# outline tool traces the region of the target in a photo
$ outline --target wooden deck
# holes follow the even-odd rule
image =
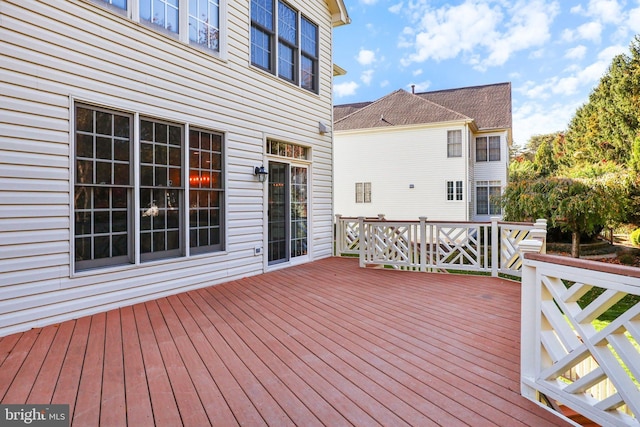
[[[230,425],[367,426],[562,426],[568,424],[519,395],[519,333],[520,311],[519,283],[487,277],[402,272],[358,268],[357,260],[333,258],[207,288],[0,338],[0,403],[69,403],[74,426],[226,426]]]

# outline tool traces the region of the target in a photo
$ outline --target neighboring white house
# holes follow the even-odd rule
[[[0,321],[0,336],[40,326],[332,255],[332,136],[318,128],[332,120],[332,27],[350,22],[342,0],[90,0],[0,0]],[[263,165],[268,182],[261,182],[256,172]]]
[[[344,216],[373,216],[384,214],[389,220],[416,220],[423,215],[432,220],[459,221],[484,221],[502,214],[497,199],[507,182],[509,150],[512,140],[511,83],[489,85],[420,93],[398,90],[375,101],[334,106],[334,140],[335,212]]]

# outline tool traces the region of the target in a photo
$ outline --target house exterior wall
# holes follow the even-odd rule
[[[422,215],[431,220],[465,221],[469,219],[468,200],[469,195],[467,169],[469,147],[468,126],[462,123],[450,123],[445,125],[383,128],[335,132],[334,139],[335,163],[335,212],[344,216],[373,216],[384,214],[389,220],[415,220]],[[448,130],[462,130],[462,157],[447,158],[447,134]],[[448,201],[446,187],[447,180],[464,182],[463,201]],[[371,203],[356,203],[356,183],[371,182]]]
[[[311,93],[250,65],[249,29],[249,2],[223,1],[223,28],[221,55],[210,54],[90,0],[0,0],[0,175],[0,336],[6,334],[258,273],[268,270],[265,249],[257,256],[254,248],[266,249],[266,184],[258,182],[252,173],[255,166],[266,165],[265,142],[269,137],[310,148],[309,166],[311,223],[309,233],[309,260],[332,255],[332,136],[318,134],[318,122],[331,123],[332,35],[331,17],[326,2],[294,0],[287,2],[319,26],[319,94]],[[157,261],[142,262],[138,259],[132,264],[75,272],[73,249],[74,104],[78,102],[134,114],[136,119],[146,116],[224,134],[225,217],[223,222],[225,245],[224,251],[190,256],[183,255]],[[188,228],[188,213],[182,219]]]

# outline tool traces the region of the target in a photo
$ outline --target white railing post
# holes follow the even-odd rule
[[[359,267],[365,267],[365,256],[367,248],[365,247],[367,243],[366,233],[365,228],[364,221],[364,217],[358,217],[359,229]]]
[[[531,239],[538,240],[542,242],[542,246],[540,252],[540,253],[545,254],[546,252],[546,246],[547,224],[547,219],[537,219],[529,235]]]
[[[420,230],[419,232],[420,236],[418,242],[417,242],[420,246],[420,272],[427,272],[427,244],[426,227],[426,223],[427,217],[422,216],[419,217],[420,223]]]
[[[525,253],[539,253],[542,247],[542,242],[531,239],[526,239],[521,241],[518,247],[522,260],[521,299],[521,395],[534,401],[538,401],[538,393],[536,389],[528,385],[535,382],[536,372],[536,361],[538,357],[538,339],[540,320],[540,309],[539,292],[537,284],[537,277],[536,268],[531,264],[526,262]]]
[[[494,277],[498,277],[499,267],[499,252],[500,244],[499,246],[500,237],[500,233],[498,225],[499,217],[492,217],[491,220],[491,275]]]
[[[334,256],[339,256],[342,252],[345,238],[344,233],[344,227],[341,220],[342,214],[335,214],[335,233]]]

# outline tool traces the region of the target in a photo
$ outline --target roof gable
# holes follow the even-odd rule
[[[339,106],[334,108],[334,131],[346,130],[422,124],[464,120],[472,120],[467,116],[462,114],[400,89],[371,103],[349,104],[341,108]]]

